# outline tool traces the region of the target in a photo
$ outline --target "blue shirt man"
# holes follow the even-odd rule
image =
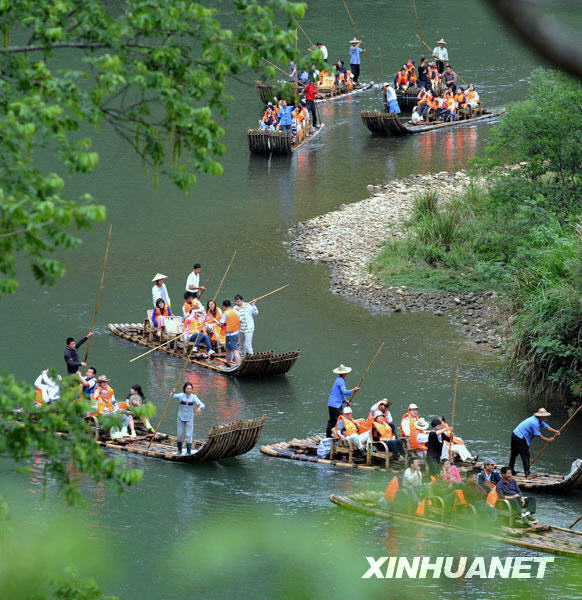
[[[326,431],[326,437],[331,437],[331,430],[336,424],[338,419],[341,414],[341,407],[346,398],[351,396],[360,389],[356,386],[350,390],[346,387],[345,379],[352,369],[342,364],[332,371],[337,376],[330,392],[328,400],[328,406],[329,418]]]
[[[360,61],[361,63],[360,55],[364,50],[360,47],[361,41],[354,38],[351,42],[352,46],[350,48],[350,65],[354,83],[357,84],[360,72]]]
[[[551,427],[545,422],[545,418],[551,414],[542,407],[535,414],[521,422],[512,432],[510,458],[508,466],[511,471],[515,473],[515,461],[518,455],[520,455],[523,463],[525,477],[530,474],[530,462],[529,447],[534,437],[538,437],[542,440],[549,443],[554,441],[554,438],[549,438],[542,435],[541,430],[547,430],[559,436],[559,431]]]
[[[292,113],[294,106],[288,106],[286,101],[284,99],[281,104],[277,118],[277,130],[278,128],[291,130],[292,121],[293,121]]]

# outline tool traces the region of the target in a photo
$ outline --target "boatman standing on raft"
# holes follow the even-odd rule
[[[511,439],[511,452],[508,466],[512,473],[515,473],[514,467],[517,456],[520,455],[523,463],[525,477],[530,476],[530,460],[529,447],[534,437],[538,437],[545,442],[550,443],[554,441],[555,436],[560,435],[559,431],[549,426],[544,420],[551,414],[544,408],[540,408],[534,415],[521,422],[513,431]],[[546,430],[556,435],[551,439],[541,434],[541,430]]]
[[[339,417],[342,413],[342,405],[347,397],[352,396],[354,392],[357,392],[360,388],[356,386],[350,390],[346,389],[345,379],[352,369],[342,364],[333,370],[333,373],[337,375],[329,395],[328,403],[329,417],[326,430],[326,437],[330,438],[332,429],[336,424]]]

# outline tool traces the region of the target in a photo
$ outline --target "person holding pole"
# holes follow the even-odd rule
[[[560,431],[549,426],[544,420],[551,415],[545,408],[540,408],[534,415],[524,420],[512,431],[511,442],[510,458],[508,466],[512,473],[516,471],[514,469],[517,456],[520,455],[523,463],[524,473],[526,477],[530,475],[530,460],[529,447],[534,437],[538,437],[549,444],[554,441],[556,435],[560,435]],[[546,429],[550,432],[556,434],[551,438],[542,435],[541,431]]]
[[[194,413],[199,414],[205,409],[205,405],[193,392],[193,388],[192,384],[187,382],[183,386],[183,392],[178,394],[170,394],[171,398],[179,400],[179,406],[177,418],[177,450],[176,455],[181,455],[184,439],[186,442],[186,454],[191,455],[193,437],[194,419]]]
[[[433,50],[433,56],[435,59],[438,72],[441,74],[445,71],[445,66],[448,66],[448,52],[445,47],[446,43],[442,37],[437,43],[438,44]]]
[[[253,354],[252,342],[254,331],[254,316],[260,314],[256,305],[256,299],[252,299],[250,303],[245,303],[242,295],[238,294],[234,296],[235,310],[238,315],[240,323],[239,336],[239,341],[238,346],[242,358],[247,354]]]
[[[205,286],[200,286],[200,278],[201,266],[198,262],[193,265],[193,271],[189,275],[187,279],[186,286],[186,292],[196,293],[199,297],[204,290],[206,289]]]
[[[66,340],[66,347],[64,353],[64,359],[67,366],[67,375],[76,374],[81,366],[86,367],[86,361],[80,361],[77,350],[82,344],[92,337],[94,331],[90,331],[86,336],[77,341],[75,341],[73,337],[68,337]]]
[[[346,387],[346,381],[347,375],[353,370],[350,368],[341,364],[332,371],[337,376],[331,389],[328,400],[328,405],[329,419],[327,424],[326,433],[327,438],[331,437],[331,430],[336,424],[342,412],[342,406],[347,397],[351,396],[361,388],[357,386],[349,390]]]
[[[350,48],[350,66],[353,77],[354,84],[358,85],[358,80],[360,72],[360,67],[361,61],[360,57],[361,53],[365,51],[363,48],[360,48],[361,40],[354,38],[349,42],[353,45]]]
[[[227,299],[222,302],[223,312],[220,321],[220,325],[224,327],[226,336],[227,364],[230,366],[236,366],[241,363],[240,354],[238,350],[238,345],[240,326],[240,320],[238,315],[232,306],[230,300]]]

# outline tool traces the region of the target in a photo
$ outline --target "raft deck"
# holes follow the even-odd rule
[[[192,446],[192,455],[179,454],[175,454],[177,440],[175,436],[158,435],[148,448],[151,435],[141,436],[137,438],[124,438],[120,440],[98,440],[101,446],[130,453],[177,462],[192,463],[215,461],[245,454],[254,447],[260,436],[267,416],[246,420],[238,420],[225,425],[213,426],[205,442],[194,440]]]
[[[212,359],[205,358],[206,354],[199,352],[190,354],[191,345],[178,338],[155,350],[185,360],[190,356],[190,362],[206,369],[233,377],[249,376],[254,377],[268,377],[286,374],[294,365],[301,352],[297,350],[277,355],[272,349],[266,352],[246,355],[238,366],[230,367],[225,364],[224,355],[219,354],[213,355]],[[154,349],[164,341],[154,336],[153,329],[147,320],[142,324],[136,323],[108,323],[108,329],[114,334],[127,340]]]
[[[387,113],[379,111],[361,111],[360,116],[364,124],[372,133],[397,136],[408,135],[470,124],[498,117],[505,112],[505,109],[494,113],[484,110],[480,116],[448,122],[437,122],[431,123],[421,122],[417,124],[400,119],[393,113]]]
[[[379,502],[380,493],[361,492],[346,496],[330,495],[330,501],[340,506],[369,516],[373,516],[384,519],[410,523],[425,527],[442,529],[446,531],[468,532],[472,535],[513,545],[559,555],[574,557],[582,557],[582,532],[541,523],[524,528],[500,526],[496,533],[492,533],[490,525],[487,532],[475,527],[463,527],[445,519],[445,513],[440,514],[433,514],[432,518],[423,517],[389,510],[390,504],[380,507]],[[455,517],[453,509],[453,522]],[[475,509],[471,506],[473,513]]]

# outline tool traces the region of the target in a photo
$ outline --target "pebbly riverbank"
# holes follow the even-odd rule
[[[300,223],[289,230],[289,249],[293,257],[300,261],[330,264],[330,280],[332,291],[355,300],[376,311],[396,313],[411,311],[430,311],[437,316],[446,316],[459,325],[476,344],[493,351],[501,348],[508,331],[509,316],[503,305],[503,300],[494,290],[479,294],[471,293],[465,295],[422,292],[399,286],[386,285],[370,272],[369,266],[385,241],[403,239],[405,234],[402,225],[410,214],[415,196],[428,188],[437,188],[441,201],[462,193],[471,181],[464,171],[452,173],[423,174],[392,181],[380,186],[367,186],[371,196],[357,203],[342,206],[337,210]]]

